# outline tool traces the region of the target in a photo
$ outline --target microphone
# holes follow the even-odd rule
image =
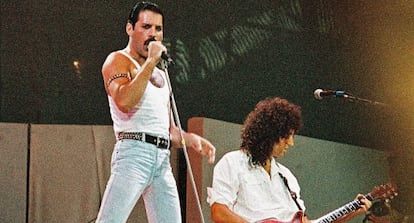
[[[161,58],[167,62],[170,63],[174,64],[174,62],[170,56],[164,51],[163,51],[161,55]]]
[[[320,100],[324,99],[322,98],[328,96],[343,97],[347,97],[351,96],[344,91],[338,91],[328,90],[316,89],[314,92],[314,97],[319,100]]]
[[[161,55],[161,58],[168,63],[170,63],[174,64],[174,62],[170,56],[164,51],[163,51]],[[155,37],[151,37],[153,38],[148,39],[145,44],[148,45],[150,42],[155,41],[156,41]]]

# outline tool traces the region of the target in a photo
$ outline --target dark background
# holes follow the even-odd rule
[[[391,1],[387,0],[330,0],[206,1],[183,0],[179,1],[157,1],[165,11],[165,41],[176,64],[168,68],[182,125],[186,128],[187,118],[200,116],[240,123],[259,100],[269,96],[278,96],[286,98],[302,107],[305,125],[300,135],[377,149],[390,154],[391,177],[400,184],[401,196],[394,203],[401,213],[414,209],[410,200],[413,196],[414,125],[414,1],[404,0]],[[112,51],[125,47],[128,40],[125,30],[126,18],[135,1],[82,1],[78,0],[56,1],[37,0],[11,1],[1,1],[1,33],[0,122],[63,124],[85,124],[112,125],[100,70],[105,57]],[[316,100],[312,95],[317,88],[347,91],[358,97],[388,104],[384,106],[332,97]],[[79,61],[80,65],[75,67],[73,61]],[[182,187],[186,180],[180,180]]]

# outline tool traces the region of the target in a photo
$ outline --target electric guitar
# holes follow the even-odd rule
[[[340,218],[349,213],[361,208],[362,204],[359,200],[354,200],[337,209],[313,221],[313,223],[330,223]],[[395,185],[389,184],[385,184],[387,185],[375,186],[371,192],[365,195],[366,198],[371,201],[378,199],[391,199],[397,195],[397,190]],[[273,218],[264,219],[255,223],[303,223],[303,219],[304,213],[303,211],[298,211],[293,217],[291,221],[285,222],[279,221]]]

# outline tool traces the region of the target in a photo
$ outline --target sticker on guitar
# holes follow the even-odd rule
[[[360,208],[362,204],[359,200],[354,200],[333,211],[311,222],[313,223],[330,223]],[[379,199],[393,199],[397,194],[397,189],[396,185],[392,184],[384,184],[386,185],[375,186],[371,192],[365,195],[368,200],[373,201]],[[293,216],[292,220],[286,222],[282,221],[278,221],[277,219],[273,218],[264,219],[256,222],[257,223],[303,223],[303,218],[304,214],[303,211],[299,211]]]

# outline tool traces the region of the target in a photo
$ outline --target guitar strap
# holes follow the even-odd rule
[[[282,173],[278,172],[279,175],[282,179],[290,194],[292,198],[297,206],[299,210],[303,210],[299,203],[298,204],[297,198],[297,194],[295,192],[291,191],[290,187],[289,187],[287,179]]]

